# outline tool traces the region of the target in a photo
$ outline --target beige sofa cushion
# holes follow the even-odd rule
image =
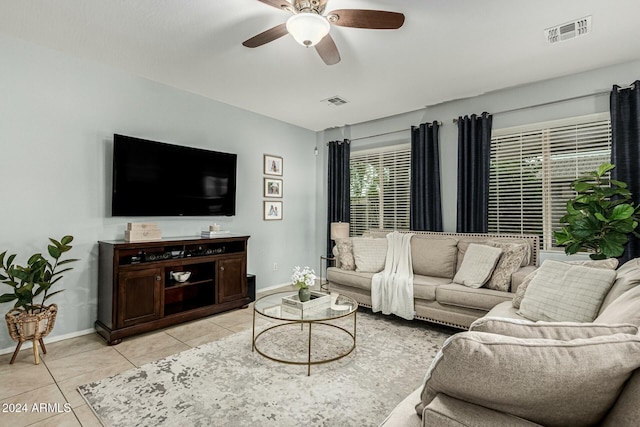
[[[522,320],[515,319],[483,317],[473,322],[469,329],[471,331],[492,333],[521,338],[538,338],[562,340],[567,340],[586,338],[592,338],[596,336],[618,334],[616,333],[635,335],[638,333],[638,327],[630,324],[613,324],[609,325],[605,324],[565,322],[537,322],[533,323]]]
[[[413,269],[414,274],[426,276],[445,278],[452,279],[456,271],[457,255],[457,248],[458,240],[453,238],[442,238],[430,236],[422,236],[416,233],[411,240],[411,253]]]
[[[352,239],[353,251],[356,269],[357,272],[365,272],[374,273],[382,271],[384,269],[387,249],[387,238],[381,238],[353,237]]]
[[[502,249],[478,244],[470,244],[467,250],[460,268],[453,278],[453,282],[473,288],[478,288],[484,285],[489,279],[502,253]]]
[[[413,290],[415,299],[420,299],[432,301],[436,300],[436,291],[438,287],[442,285],[449,284],[452,280],[445,278],[433,277],[417,275],[413,275]]]
[[[640,284],[640,258],[636,258],[628,261],[616,270],[617,275],[614,283],[604,300],[601,308],[600,313],[609,305],[621,295]]]
[[[561,261],[567,264],[576,265],[581,265],[596,268],[610,269],[613,270],[618,266],[618,259],[613,258],[602,260],[585,260],[565,261]],[[520,285],[517,288],[513,301],[513,305],[515,308],[519,308],[523,298],[530,283],[536,275],[538,270],[535,270],[527,275]]]
[[[350,270],[345,270],[335,267],[331,267],[327,269],[327,281],[334,283],[338,283],[342,285],[349,286],[371,292],[371,283],[374,273],[360,273]]]
[[[543,427],[538,424],[531,422],[507,413],[497,411],[452,398],[440,392],[434,399],[424,410],[422,415],[423,421],[421,426],[448,427],[535,427]],[[383,424],[384,427],[391,427],[391,425]],[[413,416],[418,417],[413,410]],[[396,424],[398,427],[402,424]],[[410,427],[409,423],[406,427]]]
[[[420,403],[415,407],[418,414],[440,393],[498,411],[509,413],[543,425],[594,425],[600,421],[614,403],[632,372],[640,366],[640,337],[636,335],[617,334],[568,341],[541,339],[525,339],[479,332],[463,332],[450,337],[436,356],[426,376]]]
[[[640,419],[640,369],[637,369],[627,382],[624,389],[606,418],[600,427],[637,426]]]
[[[591,322],[596,317],[603,300],[616,277],[616,272],[612,270],[588,267],[579,265],[571,265],[566,263],[550,260],[546,260],[538,270],[528,287],[520,306],[519,314],[531,320],[558,321]]]
[[[603,310],[596,318],[593,322],[610,324],[615,323],[630,323],[640,327],[640,286],[637,286],[620,296]]]
[[[511,300],[513,294],[484,288],[471,288],[455,283],[452,283],[439,286],[436,290],[436,300],[441,304],[475,309],[487,311],[502,302]]]

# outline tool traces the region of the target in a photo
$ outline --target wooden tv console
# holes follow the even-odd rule
[[[247,306],[250,302],[247,289],[247,242],[250,236],[223,235],[212,239],[192,238],[179,238],[145,242],[99,241],[99,266],[98,319],[95,323],[96,330],[111,346],[120,343],[123,338],[233,309]],[[170,273],[191,271],[189,279],[182,283],[176,281]]]

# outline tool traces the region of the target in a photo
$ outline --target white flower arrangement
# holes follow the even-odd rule
[[[314,270],[307,266],[302,269],[297,265],[293,270],[293,274],[291,280],[293,285],[299,288],[308,288],[314,285],[316,277]]]

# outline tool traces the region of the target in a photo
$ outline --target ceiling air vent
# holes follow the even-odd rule
[[[591,20],[592,16],[587,16],[564,24],[549,28],[544,31],[546,40],[549,44],[553,44],[591,33]]]
[[[340,106],[345,104],[349,102],[343,98],[339,96],[334,96],[327,99],[320,101],[330,106]]]

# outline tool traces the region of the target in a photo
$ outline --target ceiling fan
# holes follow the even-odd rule
[[[287,34],[291,34],[297,42],[306,47],[314,46],[322,59],[327,65],[337,64],[341,60],[339,52],[333,39],[329,33],[331,24],[344,27],[371,29],[398,29],[403,25],[405,17],[402,13],[374,10],[352,9],[344,9],[334,10],[323,16],[328,0],[294,0],[290,2],[286,0],[258,0],[258,1],[293,14],[286,22],[269,29],[243,42],[244,46],[251,48],[258,47],[275,40]]]

